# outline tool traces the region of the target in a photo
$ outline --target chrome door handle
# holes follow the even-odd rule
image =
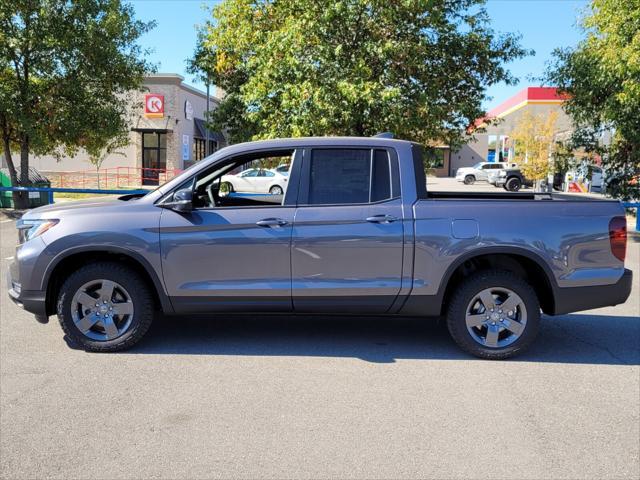
[[[289,223],[287,221],[279,218],[267,218],[256,222],[256,225],[263,227],[267,227],[282,226],[286,225]]]
[[[376,216],[367,217],[366,220],[367,222],[376,223],[391,223],[398,220],[398,218],[394,216],[390,215],[374,215]]]

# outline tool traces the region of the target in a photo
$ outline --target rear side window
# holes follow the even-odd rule
[[[386,150],[356,149],[313,149],[311,155],[309,173],[309,181],[308,204],[316,205],[341,204],[360,204],[383,201],[399,195],[399,181],[396,162],[395,169]]]

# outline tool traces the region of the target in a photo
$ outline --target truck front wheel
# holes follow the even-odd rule
[[[153,296],[145,280],[134,270],[122,264],[113,262],[96,262],[82,267],[70,275],[61,287],[57,304],[57,314],[63,330],[72,343],[87,351],[102,352],[110,352],[124,350],[134,345],[144,336],[151,324],[155,313]]]
[[[453,294],[449,303],[447,315],[447,325],[452,338],[463,350],[477,357],[488,359],[503,359],[511,357],[526,349],[536,337],[540,322],[540,306],[535,292],[531,286],[518,276],[506,271],[482,271],[463,281]]]
[[[475,183],[476,179],[474,175],[465,175],[463,183],[466,185],[470,185],[474,183]]]

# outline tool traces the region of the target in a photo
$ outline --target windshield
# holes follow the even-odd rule
[[[479,169],[481,168],[483,164],[482,162],[479,162],[472,166],[474,167],[471,168],[475,169]]]

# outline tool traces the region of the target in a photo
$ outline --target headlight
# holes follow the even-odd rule
[[[16,225],[19,232],[19,240],[21,244],[41,235],[54,226],[60,221],[56,219],[40,219],[36,220],[19,220]]]

